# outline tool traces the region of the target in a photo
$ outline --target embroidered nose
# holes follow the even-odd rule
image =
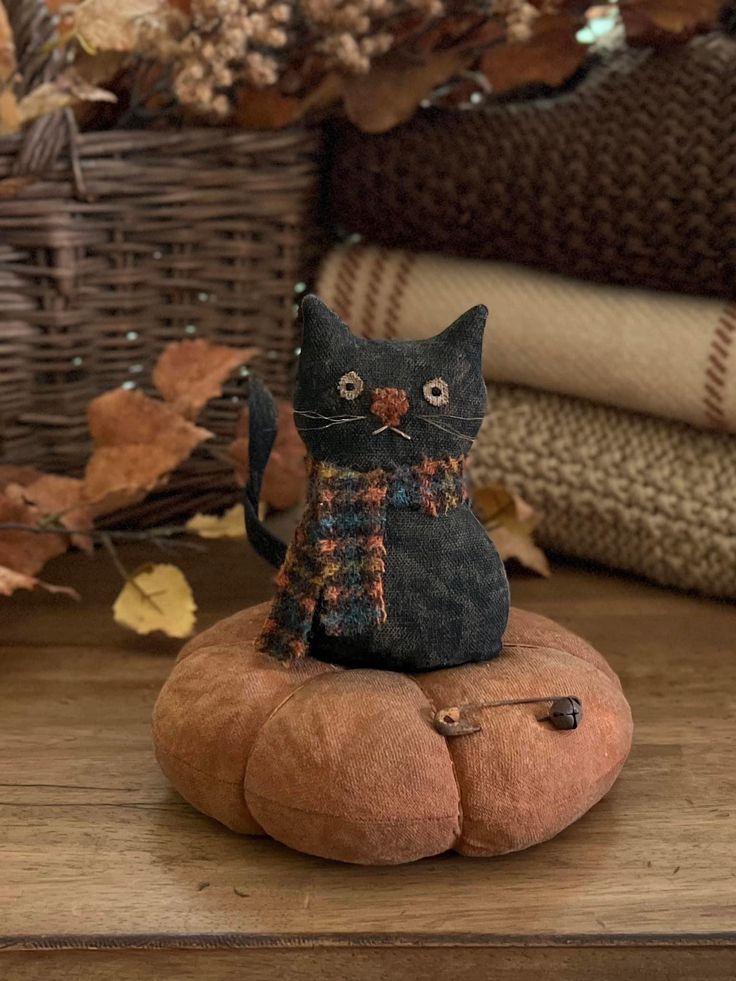
[[[396,427],[409,410],[409,401],[404,390],[389,388],[374,389],[372,393],[371,413],[377,417],[384,426],[391,427]]]

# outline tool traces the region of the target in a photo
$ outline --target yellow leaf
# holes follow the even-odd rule
[[[196,620],[196,605],[189,583],[179,568],[170,564],[154,564],[145,566],[136,572],[123,588],[113,606],[114,619],[119,624],[144,635],[158,630],[173,638],[185,638],[192,633]]]
[[[203,538],[211,539],[226,538],[241,538],[245,536],[245,525],[244,508],[242,504],[237,504],[221,515],[207,515],[199,513],[194,515],[186,524],[186,529],[192,533],[196,534]]]

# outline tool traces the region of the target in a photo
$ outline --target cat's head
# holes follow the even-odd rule
[[[468,452],[486,410],[486,390],[481,369],[481,349],[488,308],[481,305],[470,309],[440,334],[424,340],[378,340],[355,337],[341,319],[313,295],[305,297],[302,304],[303,334],[294,404],[296,424],[312,458],[363,471],[375,468],[419,463],[422,459],[462,455]]]

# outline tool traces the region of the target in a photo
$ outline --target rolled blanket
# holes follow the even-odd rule
[[[634,51],[619,53],[593,70],[573,91],[542,100],[493,102],[482,110],[460,111],[422,110],[407,124],[376,137],[346,126],[335,137],[330,187],[335,220],[348,231],[387,246],[521,262],[588,279],[733,297],[736,272],[736,147],[732,130],[736,111],[736,39],[714,33],[661,53]]]
[[[702,432],[680,423],[659,420],[562,396],[506,385],[490,386],[492,410],[472,450],[471,476],[476,485],[502,480],[544,514],[537,533],[540,544],[559,553],[590,560],[645,576],[659,583],[736,599],[736,438],[725,434]]]
[[[587,283],[507,264],[360,247],[334,249],[325,260],[318,282],[318,292],[356,331],[370,337],[422,338],[436,333],[471,303],[486,303],[490,312],[483,358],[485,379],[520,384],[686,422],[699,427],[736,431],[736,306],[725,301]]]

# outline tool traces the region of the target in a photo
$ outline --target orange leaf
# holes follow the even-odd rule
[[[102,447],[95,451],[87,464],[84,481],[84,495],[92,513],[97,517],[139,502],[151,491],[165,482],[171,471],[190,454],[181,455],[161,444],[131,444],[126,446]]]
[[[238,93],[233,118],[235,125],[248,130],[264,130],[279,129],[289,126],[302,116],[302,100],[296,97],[283,94],[275,85],[274,87],[258,90],[247,88],[241,89]]]
[[[453,48],[429,54],[424,62],[417,64],[392,56],[376,61],[368,74],[346,78],[344,82],[344,100],[346,112],[350,120],[364,132],[377,133],[386,131],[406,120],[413,114],[420,102],[436,88],[468,67],[473,57],[470,53]]]
[[[686,41],[697,33],[714,27],[717,23],[724,6],[723,0],[620,0],[619,8],[626,34],[627,42],[633,46],[659,46]]]
[[[0,492],[9,484],[16,484],[22,486],[27,486],[43,476],[42,472],[28,466],[19,466],[8,464],[4,465],[0,465]]]
[[[23,488],[22,493],[25,500],[36,507],[44,517],[58,516],[59,523],[71,531],[77,531],[90,528],[93,522],[93,518],[89,508],[82,498],[84,483],[78,479],[49,474],[45,474]],[[76,534],[70,537],[73,543],[89,553],[93,550],[91,539],[88,535]]]
[[[42,568],[48,560],[64,553],[67,549],[67,542],[63,537],[53,533],[41,534],[19,530],[0,529],[0,565],[31,577]],[[0,497],[0,523],[22,524],[35,527],[39,521],[39,514],[22,501],[10,497],[3,493]]]
[[[305,447],[295,427],[292,405],[281,399],[278,403],[278,430],[276,440],[264,476],[261,498],[266,507],[276,510],[286,510],[302,502],[306,496],[307,477],[305,459]],[[235,440],[230,445],[229,450],[239,481],[244,485],[248,478],[248,446],[249,412],[245,406],[238,421]]]
[[[153,382],[161,394],[171,405],[174,411],[193,421],[208,400],[222,394],[222,383],[236,368],[248,362],[257,352],[256,348],[237,349],[225,346],[210,345],[206,341],[198,339],[169,344],[160,357],[153,371]]]
[[[9,596],[19,589],[33,590],[40,587],[51,593],[67,595],[77,600],[81,600],[79,594],[72,588],[51,584],[4,566],[0,565],[0,595]]]
[[[578,69],[587,56],[587,48],[576,40],[576,33],[585,21],[569,14],[540,15],[534,22],[530,40],[522,42],[513,42],[489,48],[481,58],[480,69],[488,79],[495,92],[506,92],[529,84],[561,85]]]
[[[187,455],[203,440],[209,438],[212,434],[182,418],[171,406],[147,397],[140,389],[130,390],[117,388],[94,399],[88,407],[89,429],[96,446],[124,446],[132,444],[159,444],[176,448],[177,455],[183,453]]]
[[[92,513],[98,516],[141,500],[180,463],[187,459],[196,446],[213,434],[184,419],[168,405],[149,398],[139,390],[130,391],[118,388],[93,400],[88,408],[89,426],[96,448],[88,463],[84,479],[83,500],[91,506]]]

